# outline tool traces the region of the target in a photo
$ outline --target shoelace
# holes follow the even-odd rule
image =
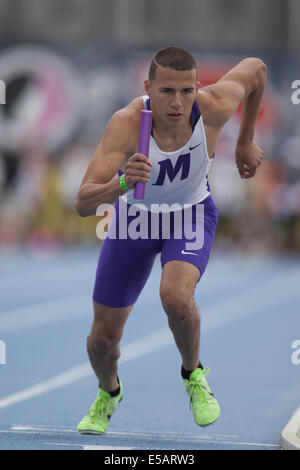
[[[91,418],[96,418],[100,415],[108,416],[109,414],[108,399],[105,398],[105,397],[101,397],[97,399],[94,405],[91,409],[89,415],[90,413]]]
[[[196,378],[193,378],[189,380],[189,384],[190,388],[189,395],[190,400],[189,401],[190,408],[191,408],[192,402],[193,396],[195,400],[200,401],[207,403],[208,403],[207,396],[207,392],[205,387],[206,386],[201,384],[201,379],[205,377],[210,371],[210,369],[209,368],[205,368],[198,374]]]

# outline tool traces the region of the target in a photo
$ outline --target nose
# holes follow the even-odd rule
[[[180,108],[182,104],[181,97],[181,96],[179,92],[176,92],[173,96],[172,103],[171,103],[173,107]]]

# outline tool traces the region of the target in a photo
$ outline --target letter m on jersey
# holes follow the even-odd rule
[[[180,171],[181,169],[181,175],[180,180],[184,180],[188,177],[190,169],[190,152],[179,156],[174,167],[171,159],[168,159],[158,162],[160,166],[160,170],[159,175],[155,184],[153,185],[164,185],[165,180],[167,174],[171,183]]]

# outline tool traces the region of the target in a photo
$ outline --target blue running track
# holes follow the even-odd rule
[[[196,300],[201,312],[202,323],[201,344],[201,362],[212,369],[207,379],[221,406],[221,416],[215,424],[202,429],[195,425],[180,375],[181,362],[167,323],[158,294],[161,270],[158,258],[148,282],[137,303],[125,328],[119,372],[124,386],[124,397],[111,420],[107,436],[80,435],[75,428],[95,398],[97,391],[97,381],[89,365],[86,350],[86,338],[89,333],[93,314],[91,296],[99,250],[94,247],[79,247],[59,251],[49,259],[37,258],[24,251],[2,257],[0,267],[1,288],[0,305],[0,337],[4,364],[0,364],[0,449],[58,449],[62,450],[105,449],[254,449],[280,450],[280,433],[299,403],[300,397],[300,366],[292,363],[292,342],[300,338],[300,270],[299,257],[256,255],[245,257],[234,253],[213,251],[207,270],[196,290]]]

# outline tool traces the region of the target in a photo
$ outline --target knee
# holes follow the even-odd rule
[[[178,320],[184,320],[189,312],[190,314],[193,299],[192,295],[186,292],[179,289],[165,288],[161,288],[160,294],[162,305],[169,319]]]
[[[89,352],[98,355],[103,355],[108,354],[112,352],[116,349],[119,344],[121,340],[121,335],[119,335],[114,332],[108,332],[102,329],[101,327],[93,325],[92,331],[91,332],[87,339],[87,348]]]

